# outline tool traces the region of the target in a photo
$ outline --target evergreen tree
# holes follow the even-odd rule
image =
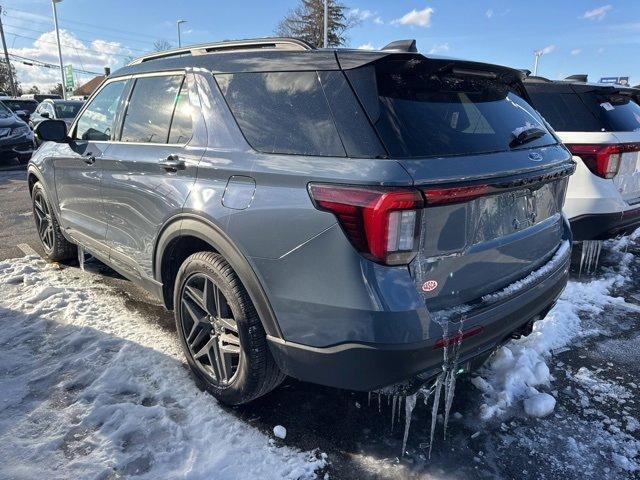
[[[279,36],[298,38],[307,42],[316,47],[322,47],[324,39],[324,0],[300,0],[300,4],[290,12],[278,25],[276,32]],[[349,16],[347,7],[337,0],[328,0],[328,47],[344,46],[347,40],[345,34],[355,23],[355,18]]]

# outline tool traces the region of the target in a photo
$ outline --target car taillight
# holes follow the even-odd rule
[[[607,179],[614,178],[618,171],[623,153],[634,152],[640,151],[640,143],[625,143],[623,144],[568,144],[566,145],[573,155],[579,156],[592,173],[600,177]]]
[[[333,213],[338,220],[351,243],[361,254],[375,261],[391,265],[408,264],[415,256],[417,251],[420,214],[423,202],[420,192],[414,189],[318,184],[309,184],[309,192],[316,208]]]
[[[472,186],[441,188],[426,188],[423,190],[426,200],[427,206],[432,205],[440,205],[464,202],[472,200],[490,193],[496,189],[488,185],[474,185]]]

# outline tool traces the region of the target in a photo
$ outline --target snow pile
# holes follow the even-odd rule
[[[629,266],[633,258],[632,253],[621,253],[630,242],[638,238],[638,231],[632,235],[607,244],[608,249],[619,257],[616,270],[607,272],[599,278],[586,282],[571,281],[554,307],[545,318],[535,323],[532,334],[510,342],[498,350],[486,365],[472,381],[474,385],[482,391],[484,403],[480,406],[480,417],[486,420],[502,414],[521,400],[527,401],[529,412],[540,413],[536,398],[541,400],[539,387],[548,387],[553,379],[545,360],[555,350],[567,346],[574,338],[589,335],[582,328],[579,314],[599,314],[608,306],[637,308],[633,305],[627,304],[623,298],[611,296],[612,289],[620,286],[629,278],[630,272]],[[551,401],[545,397],[544,406],[553,408]]]
[[[533,417],[543,417],[548,415],[553,412],[556,402],[554,397],[546,393],[538,393],[529,397],[524,400],[524,409],[526,414]]]
[[[242,478],[293,479],[315,478],[315,471],[325,465],[326,456],[278,446],[266,435],[235,417],[232,411],[221,408],[211,396],[198,390],[190,379],[176,336],[127,309],[121,299],[99,284],[93,276],[74,269],[60,270],[33,257],[0,262],[0,459],[0,478],[78,478],[214,478],[218,480]]]

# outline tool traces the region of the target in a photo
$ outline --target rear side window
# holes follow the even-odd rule
[[[439,72],[433,64],[417,56],[410,59],[385,59],[368,66],[348,71],[347,74],[378,133],[391,156],[400,157],[427,157],[477,154],[509,150],[509,145],[519,130],[534,127],[546,130],[540,117],[529,104],[506,84],[491,78],[473,75],[446,73]],[[517,148],[529,148],[556,143],[554,138],[548,132],[542,136]]]
[[[551,126],[554,130],[559,131],[574,132],[578,131],[587,132],[603,131],[603,126],[593,115],[577,94],[571,93],[547,92],[542,92],[528,88],[528,92],[535,107]]]
[[[126,142],[151,143],[167,143],[171,121],[179,92],[183,81],[183,76],[175,75],[171,76],[160,76],[144,77],[136,79],[126,112],[121,133],[121,141]]]
[[[116,113],[126,82],[124,81],[115,81],[106,85],[91,101],[78,120],[75,138],[83,140],[108,141],[110,139],[113,128]]]
[[[276,153],[323,156],[345,156],[345,152],[316,72],[272,72],[268,73],[248,73],[222,74],[214,76],[240,128],[248,142],[255,150],[266,153]]]
[[[600,91],[595,90],[579,94],[582,100],[607,131],[618,132],[631,132],[640,130],[640,106],[630,98],[630,96],[617,93],[609,93],[604,90]]]

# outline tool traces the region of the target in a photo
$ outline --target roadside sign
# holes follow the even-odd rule
[[[629,85],[629,79],[628,75],[623,77],[603,77],[601,78],[599,83],[612,84],[627,86]]]
[[[65,84],[64,87],[66,91],[71,91],[75,88],[75,83],[73,75],[73,69],[72,65],[65,65],[64,68],[64,80]]]

